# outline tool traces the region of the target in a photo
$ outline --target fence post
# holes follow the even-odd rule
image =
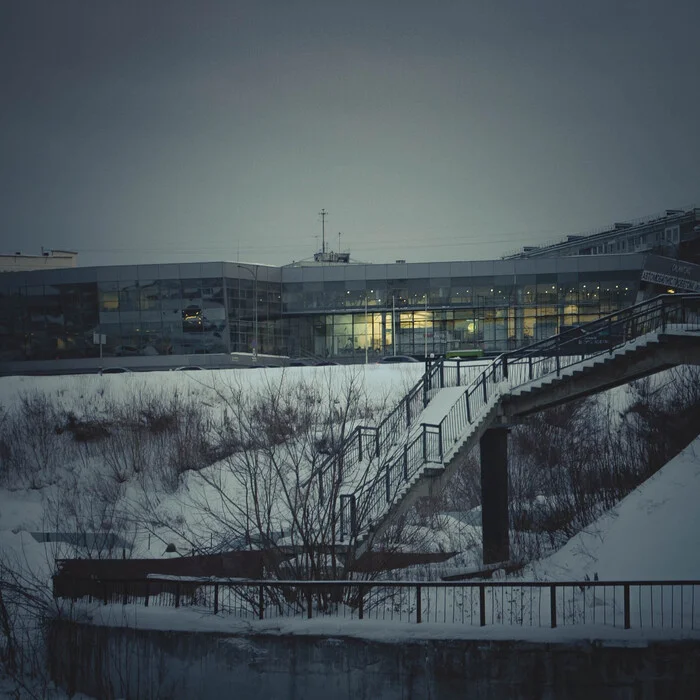
[[[469,389],[466,393],[465,391],[466,405],[467,419],[469,424],[471,424],[472,423],[469,397]]]
[[[426,373],[423,379],[423,408],[427,407],[428,401],[429,382],[430,368],[429,360],[426,364]]]
[[[390,477],[389,466],[387,463],[385,474],[385,482],[386,498],[386,502],[389,503],[391,499],[391,490]]]
[[[485,586],[483,583],[479,585],[479,606],[480,626],[486,626],[486,616],[485,593]]]
[[[219,584],[217,583],[215,584],[214,585],[214,614],[218,614],[219,602]]]
[[[457,358],[456,382],[457,387],[461,386],[461,360]]]
[[[504,379],[508,379],[508,364],[507,357],[503,356],[502,360],[503,366],[503,377]]]
[[[557,339],[555,348],[556,356],[556,373],[558,377],[560,374],[560,341],[558,337]]]
[[[444,383],[444,360],[440,360],[440,388],[444,388],[445,384]]]
[[[423,454],[423,461],[425,462],[427,459],[427,433],[426,426],[424,423],[422,426],[423,431],[422,432]]]
[[[259,589],[259,619],[262,620],[264,619],[264,586],[260,584]]]
[[[364,591],[363,586],[359,586],[358,615],[361,621],[364,617]]]
[[[624,629],[630,629],[630,584],[626,583],[623,587],[623,596],[624,618]]]
[[[351,536],[355,536],[357,531],[356,506],[356,501],[355,496],[353,493],[350,497],[350,524],[351,528],[350,532]]]
[[[378,457],[380,456],[380,444],[379,429],[375,429],[375,456]]]
[[[410,402],[407,398],[406,403],[406,426],[409,427],[411,423],[411,417]]]
[[[403,472],[404,480],[408,482],[408,446],[404,444],[403,451]]]
[[[485,371],[482,375],[483,396],[485,404],[488,400],[487,392],[486,379],[486,373]]]
[[[422,621],[422,598],[421,593],[422,589],[421,585],[417,585],[416,590],[416,621],[419,625]]]
[[[363,458],[362,435],[362,432],[360,427],[358,427],[358,461],[362,462]]]
[[[613,354],[613,347],[612,326],[612,317],[608,318],[608,326],[609,348],[609,354]]]
[[[530,354],[528,357],[528,376],[529,380],[533,380],[533,372],[532,357]]]
[[[444,459],[443,458],[443,443],[442,428],[442,424],[441,422],[438,426],[438,448],[440,460]]]
[[[177,582],[175,588],[175,606],[177,609],[180,605],[180,584],[181,583]]]
[[[306,594],[307,602],[307,618],[310,619],[312,618],[312,591],[311,586],[307,587],[307,596]]]
[[[551,625],[552,629],[557,627],[557,621],[556,598],[556,587],[553,583],[550,587],[550,605]]]
[[[149,598],[150,588],[148,580],[146,580],[145,587],[145,607],[149,607]]]

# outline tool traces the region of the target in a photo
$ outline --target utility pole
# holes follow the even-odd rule
[[[325,255],[326,250],[325,247],[325,218],[328,214],[324,207],[319,214],[322,219],[322,249],[321,253]]]

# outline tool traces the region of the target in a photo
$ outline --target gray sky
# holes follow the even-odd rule
[[[224,259],[279,264],[308,257],[321,246],[320,208],[329,210],[326,228],[329,249],[350,249],[354,259],[373,262],[495,258],[523,246],[676,207],[700,204],[700,4],[695,0],[530,0],[385,0],[338,2],[331,0],[0,0],[0,251],[39,252],[40,247],[77,249],[81,265]]]

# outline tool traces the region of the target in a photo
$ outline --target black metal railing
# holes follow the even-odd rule
[[[337,490],[338,481],[343,482],[345,474],[353,474],[361,464],[361,478],[355,488],[361,490],[374,483],[377,475],[383,472],[383,468],[395,457],[397,447],[401,447],[428,402],[432,392],[447,387],[462,386],[472,380],[475,373],[473,362],[466,360],[455,360],[445,364],[443,359],[429,361],[421,378],[398,403],[394,409],[375,426],[359,425],[352,430],[332,454],[327,457],[315,471],[312,478],[317,480],[320,494],[331,494]],[[340,531],[341,540],[345,539],[351,531],[341,524]],[[348,520],[343,518],[344,509],[342,503],[340,509],[341,521],[347,524]]]
[[[137,605],[195,609],[202,612],[262,620],[295,617],[311,618],[320,617],[378,620],[384,622],[435,623],[485,626],[556,627],[577,625],[645,629],[700,629],[700,580],[656,581],[488,581],[431,582],[357,581],[293,581],[202,579],[190,577],[150,577],[138,580],[73,580],[66,593],[66,581],[62,581],[63,597],[103,604]]]
[[[449,453],[459,447],[485,418],[504,392],[540,379],[560,376],[567,370],[599,356],[608,356],[624,346],[653,332],[662,333],[677,329],[700,330],[700,294],[677,295],[660,296],[610,314],[526,347],[500,355],[469,382],[462,394],[438,425],[424,424],[413,426],[403,446],[395,442],[393,451],[384,450],[383,458],[351,494],[343,494],[345,509],[341,507],[340,540],[370,534],[390,509],[427,467],[435,463],[442,464]],[[436,361],[418,385],[424,392],[435,383],[441,388],[445,386],[460,386],[460,366],[451,366],[451,361]],[[350,511],[354,514],[351,520],[342,515]]]

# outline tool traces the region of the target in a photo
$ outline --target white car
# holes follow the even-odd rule
[[[405,355],[389,355],[381,358],[378,362],[382,364],[412,363],[419,363],[420,361],[411,356]]]

